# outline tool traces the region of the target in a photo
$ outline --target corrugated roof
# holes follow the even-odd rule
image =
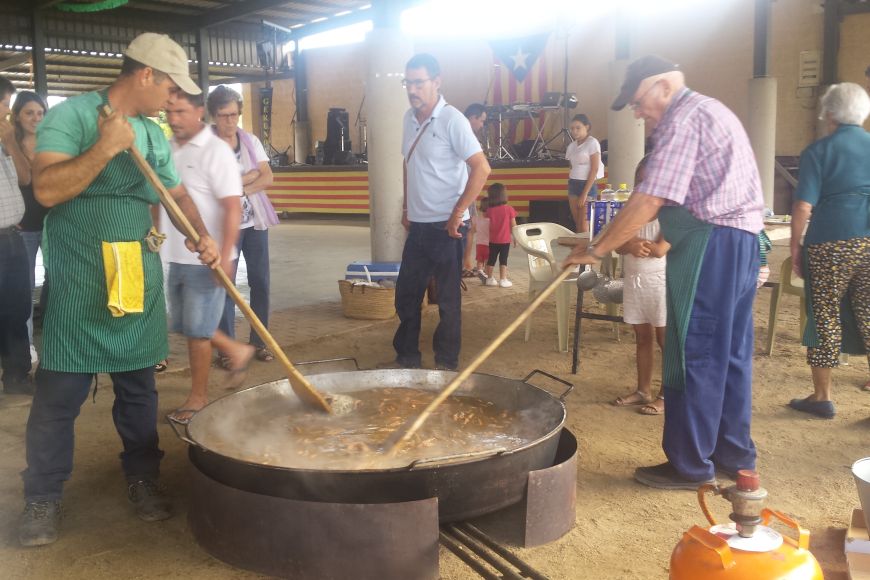
[[[0,9],[0,70],[20,88],[33,89],[33,76],[30,56],[35,13],[45,38],[47,75],[49,94],[67,96],[96,89],[111,83],[119,71],[121,53],[132,38],[144,31],[166,32],[187,49],[192,62],[196,60],[195,37],[197,29],[206,29],[208,34],[209,76],[211,84],[223,82],[246,82],[287,77],[289,70],[272,77],[260,65],[257,55],[257,43],[275,39],[279,42],[370,18],[369,0],[287,1],[277,0],[130,0],[122,7],[91,13],[64,12],[57,5],[76,3],[89,4],[99,0],[19,0],[18,4],[6,2]],[[263,19],[288,30],[282,32],[263,24]],[[411,0],[402,5],[417,3]]]

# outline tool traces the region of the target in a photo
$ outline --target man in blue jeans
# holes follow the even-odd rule
[[[440,66],[435,58],[427,54],[418,54],[408,61],[403,82],[411,108],[406,112],[403,123],[404,191],[402,222],[408,232],[396,289],[396,308],[401,322],[393,341],[398,367],[420,368],[419,337],[421,325],[421,304],[430,278],[434,277],[437,289],[440,320],[433,339],[436,369],[454,370],[458,367],[461,342],[461,304],[460,283],[463,233],[467,231],[468,209],[482,189],[490,172],[490,167],[468,121],[460,111],[447,104],[440,92]]]

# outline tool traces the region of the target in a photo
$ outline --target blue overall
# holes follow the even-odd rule
[[[702,262],[685,342],[685,388],[675,388],[664,385],[666,408],[662,447],[670,463],[684,477],[692,481],[704,481],[714,477],[714,465],[728,471],[754,468],[756,456],[755,446],[750,436],[752,363],[754,345],[753,308],[759,264],[758,236],[739,229],[717,226],[712,229]]]

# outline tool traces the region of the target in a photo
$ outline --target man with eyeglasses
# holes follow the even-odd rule
[[[665,239],[671,243],[667,267],[668,314],[663,367],[663,383],[667,407],[662,445],[668,462],[635,470],[635,479],[648,486],[663,489],[694,489],[715,479],[716,471],[732,477],[738,469],[755,469],[756,451],[750,435],[753,337],[752,309],[759,269],[758,234],[763,227],[763,198],[759,175],[750,142],[738,118],[720,102],[686,88],[683,74],[676,64],[656,56],[646,56],[630,64],[620,93],[611,106],[616,111],[628,106],[655,129],[652,135],[654,145],[643,179],[624,208],[607,229],[585,249],[576,249],[566,262],[572,264],[593,264],[634,236],[641,226],[658,215]]]
[[[461,341],[461,299],[460,280],[462,257],[462,238],[467,232],[468,209],[482,189],[491,170],[470,124],[461,111],[447,104],[440,92],[440,66],[435,58],[427,54],[417,54],[408,61],[403,82],[411,107],[404,116],[402,150],[404,158],[403,176],[404,188],[402,222],[408,232],[396,288],[396,308],[401,322],[392,342],[396,353],[395,365],[406,368],[420,368],[422,364],[419,340],[421,321],[421,303],[430,279],[434,277],[437,290],[440,322],[432,339],[436,369],[457,370]]]

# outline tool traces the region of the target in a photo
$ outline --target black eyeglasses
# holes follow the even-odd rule
[[[425,79],[403,79],[401,82],[403,88],[407,88],[412,87],[416,89],[420,89],[427,82],[432,79],[427,78]]]
[[[641,103],[651,91],[658,83],[658,81],[656,81],[637,99],[630,103],[629,102],[629,107],[632,111],[636,111],[641,105]]]

